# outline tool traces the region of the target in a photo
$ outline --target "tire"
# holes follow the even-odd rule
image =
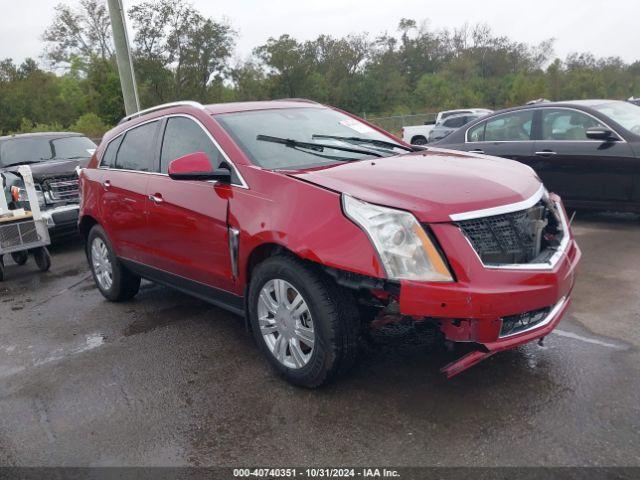
[[[428,143],[427,139],[423,136],[415,136],[417,137],[413,137],[411,141],[411,144],[416,145],[425,145]]]
[[[0,255],[0,282],[4,280],[4,264],[3,257],[4,256]]]
[[[109,300],[115,302],[120,302],[129,300],[135,296],[139,290],[141,280],[140,276],[136,275],[131,272],[119,261],[105,232],[99,225],[95,225],[89,233],[86,246],[86,253],[90,268],[96,285],[104,297]]]
[[[257,266],[253,272],[248,294],[248,312],[252,332],[260,349],[278,373],[293,384],[309,388],[319,387],[349,370],[356,360],[360,341],[360,322],[358,309],[355,301],[348,291],[338,286],[323,273],[312,266],[292,256],[279,255],[269,258]],[[289,306],[299,303],[299,307],[292,310],[283,309],[276,293],[279,284]],[[294,311],[304,309],[300,299],[306,304],[307,311],[297,316]],[[305,339],[313,335],[313,343],[299,341],[303,333]],[[263,330],[260,325],[259,314],[269,313],[262,320]],[[268,333],[263,336],[263,332],[273,332],[278,327],[285,333]],[[266,301],[260,297],[268,293],[271,297]],[[277,359],[278,351],[282,351],[281,359]],[[277,344],[281,334],[284,340]],[[277,311],[282,313],[273,313],[279,304]],[[281,321],[283,314],[287,319]],[[309,324],[313,333],[309,333]],[[286,347],[279,349],[285,343]]]
[[[28,255],[26,251],[17,251],[19,252],[15,252],[11,253],[11,256],[14,262],[18,265],[23,265],[27,262],[28,258]]]
[[[51,257],[49,252],[46,247],[41,247],[31,250],[34,257],[35,262],[37,266],[41,271],[45,272],[49,270],[51,265]]]

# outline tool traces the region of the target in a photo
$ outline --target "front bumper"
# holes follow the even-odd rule
[[[535,269],[494,269],[484,266],[469,243],[456,226],[451,224],[438,224],[430,226],[446,253],[457,281],[449,283],[401,282],[400,299],[400,314],[417,318],[427,318],[437,321],[446,339],[456,342],[469,342],[477,345],[477,350],[444,368],[444,373],[453,376],[498,351],[509,349],[545,336],[555,328],[570,304],[576,269],[581,257],[581,251],[572,236],[563,255],[553,267],[545,270]],[[537,311],[541,309],[550,309],[544,319],[515,333],[501,336],[502,318]]]
[[[42,217],[45,221],[51,235],[54,236],[60,236],[70,234],[74,234],[78,229],[79,205],[73,204],[44,209],[41,211]]]

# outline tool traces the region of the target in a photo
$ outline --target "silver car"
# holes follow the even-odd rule
[[[430,143],[437,141],[444,138],[452,132],[472,121],[486,115],[486,113],[464,113],[446,117],[437,122],[433,129],[430,131],[428,141]]]

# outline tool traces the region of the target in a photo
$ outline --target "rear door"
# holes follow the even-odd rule
[[[153,153],[158,133],[159,121],[152,121],[131,129],[110,142],[106,149],[100,167],[102,190],[101,210],[102,223],[110,238],[118,255],[139,262],[144,262],[147,257],[147,249],[148,237],[146,233],[146,224],[147,182],[153,169]]]
[[[534,109],[528,109],[504,113],[488,119],[471,127],[467,132],[464,150],[475,153],[481,153],[511,159],[528,164],[532,164],[534,144],[533,139]]]
[[[192,117],[184,116],[169,116],[163,126],[162,140],[158,162],[158,175],[150,176],[146,191],[149,198],[147,232],[153,255],[150,265],[155,268],[200,284],[225,290],[232,290],[233,284],[227,222],[228,200],[232,192],[233,186],[205,181],[173,181],[167,174],[170,162],[189,153],[202,152],[208,155],[214,168],[218,167],[223,158],[219,149],[204,126]]]
[[[569,108],[541,108],[541,125],[540,140],[535,142],[535,154],[538,159],[536,169],[547,188],[559,194],[567,201],[592,203],[597,202],[628,202],[632,200],[633,176],[638,161],[635,157],[629,145],[620,136],[618,141],[601,141],[587,138],[586,129],[593,127],[607,127],[600,121],[586,112]]]

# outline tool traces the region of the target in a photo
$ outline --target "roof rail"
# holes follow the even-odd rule
[[[205,108],[201,103],[194,101],[179,101],[157,105],[153,107],[136,112],[130,115],[124,117],[119,121],[118,125],[126,122],[143,115],[157,111],[174,107],[183,106],[189,106],[204,110]]]

